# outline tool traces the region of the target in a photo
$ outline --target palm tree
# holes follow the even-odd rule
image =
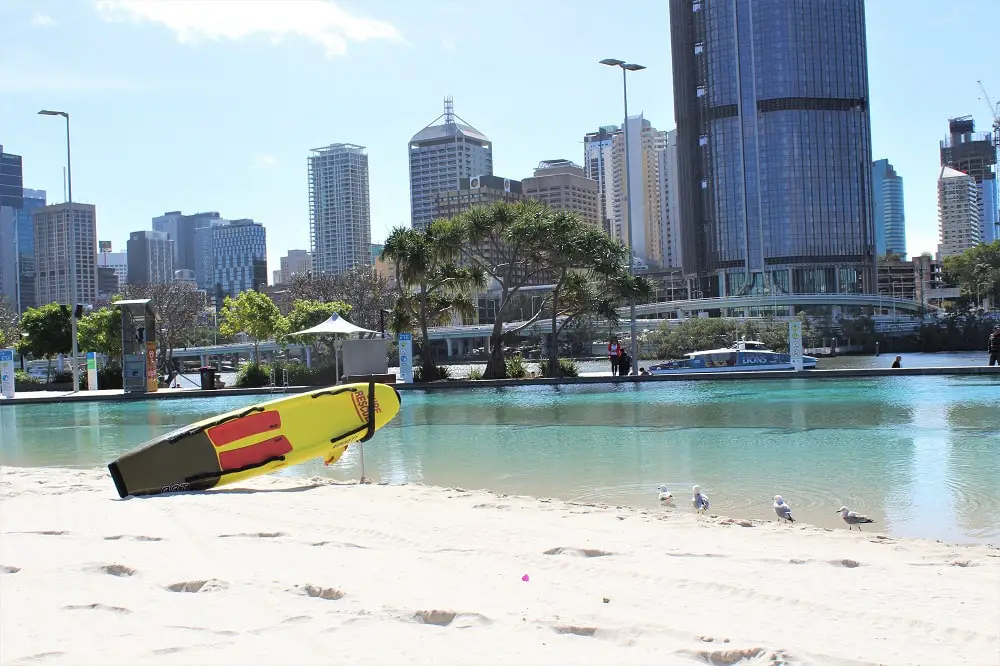
[[[437,368],[428,333],[429,327],[447,323],[455,312],[465,315],[473,315],[475,307],[469,296],[470,290],[484,288],[486,283],[485,273],[477,268],[462,267],[456,264],[458,241],[453,227],[438,219],[423,230],[400,227],[393,229],[386,241],[381,257],[395,265],[399,295],[390,318],[390,329],[397,332],[419,327],[421,334],[422,377],[426,380],[437,379]]]

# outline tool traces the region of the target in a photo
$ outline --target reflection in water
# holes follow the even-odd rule
[[[1000,419],[1000,381],[990,377],[891,377],[837,380],[785,380],[532,387],[439,392],[405,391],[401,414],[364,449],[367,475],[391,483],[415,482],[663,509],[656,500],[656,487],[663,482],[674,492],[676,510],[687,510],[690,487],[698,482],[720,514],[772,520],[771,499],[778,492],[787,498],[800,522],[844,528],[834,510],[843,504],[875,517],[877,531],[958,541],[995,541],[1000,534]],[[0,463],[16,465],[99,466],[148,439],[197,420],[254,403],[259,396],[141,402],[0,407]],[[291,475],[324,475],[342,479],[359,477],[360,452],[353,446],[338,464],[326,468],[319,459],[286,471]],[[59,434],[73,427],[73,439]]]

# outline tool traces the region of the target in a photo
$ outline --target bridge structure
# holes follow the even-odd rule
[[[758,296],[740,296],[655,302],[636,306],[637,323],[641,332],[664,324],[677,323],[691,317],[718,315],[763,320],[767,318],[786,320],[792,318],[786,314],[770,317],[771,313],[780,309],[787,313],[789,307],[794,306],[804,309],[817,306],[830,306],[836,316],[841,308],[868,308],[885,314],[875,314],[876,330],[911,330],[920,323],[912,316],[937,309],[912,300],[865,294],[812,294],[808,295]],[[469,325],[432,327],[427,330],[430,340],[439,344],[448,357],[467,354],[480,347],[487,349],[494,324]],[[206,366],[211,357],[230,356],[247,356],[253,353],[254,343],[242,343],[173,349],[172,356],[176,358],[197,358]],[[258,343],[258,351],[266,356],[281,352],[303,358],[308,366],[311,362],[311,351],[308,345],[296,344],[282,346],[272,340]],[[545,316],[527,325],[522,321],[504,323],[504,331],[519,329],[526,335],[546,335],[551,333],[551,319]],[[595,328],[627,335],[629,328],[629,307],[618,309],[621,319],[616,327],[610,327],[609,322],[594,322]],[[559,318],[556,325],[564,320]]]

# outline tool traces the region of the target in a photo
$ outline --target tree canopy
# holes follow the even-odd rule
[[[17,346],[19,352],[28,353],[38,358],[51,359],[59,354],[71,353],[72,347],[72,338],[70,312],[67,306],[56,303],[52,303],[36,308],[29,308],[21,317],[20,328],[23,335]]]
[[[367,266],[359,266],[340,274],[297,274],[293,276],[288,287],[292,299],[330,303],[342,302],[350,306],[350,320],[356,325],[372,330],[378,330],[380,310],[391,310],[395,296],[390,288],[387,280],[372,268]]]
[[[222,334],[231,336],[242,332],[247,334],[253,342],[255,363],[259,361],[259,341],[270,339],[284,332],[284,320],[278,308],[266,294],[251,290],[240,293],[236,298],[226,297],[219,315],[219,327]]]
[[[5,296],[0,295],[0,348],[17,345],[20,339],[19,324],[19,317]]]
[[[107,355],[110,364],[119,365],[122,351],[122,314],[120,309],[110,306],[97,309],[87,314],[78,321],[78,345],[81,351],[93,351]]]
[[[985,298],[990,298],[993,303],[1000,302],[1000,239],[989,244],[980,244],[958,255],[945,258],[943,263],[947,281],[960,287],[967,296]]]
[[[157,314],[155,331],[159,349],[157,357],[160,367],[167,367],[170,351],[174,348],[187,346],[194,337],[199,321],[205,313],[206,303],[205,296],[189,283],[173,281],[168,283],[147,285],[126,284],[122,286],[121,295],[124,299],[151,299]]]
[[[422,230],[403,227],[394,228],[385,242],[382,257],[394,263],[396,268],[398,294],[391,314],[390,327],[395,332],[419,329],[423,378],[436,378],[437,372],[433,350],[429,340],[429,327],[446,324],[455,313],[472,317],[475,307],[470,296],[470,290],[485,288],[486,276],[479,267],[458,266],[457,261],[461,239],[459,227],[438,219]]]

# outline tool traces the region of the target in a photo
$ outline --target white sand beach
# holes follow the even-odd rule
[[[322,479],[266,477],[212,492],[120,500],[106,471],[0,468],[0,662],[6,666],[37,664],[420,664],[806,664],[995,665],[1000,663],[1000,549],[885,537],[871,524],[863,533],[693,515],[685,493],[676,492],[675,509],[641,511],[428,487],[338,484]]]

